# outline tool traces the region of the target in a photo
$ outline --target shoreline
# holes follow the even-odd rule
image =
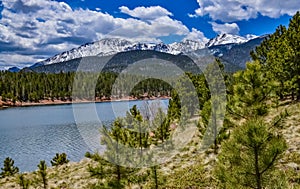
[[[22,102],[18,101],[14,103],[12,101],[8,101],[4,102],[5,101],[0,100],[0,110],[3,109],[15,107],[24,107],[39,106],[62,105],[75,104],[94,103],[114,102],[134,101],[141,100],[166,100],[172,98],[167,96],[162,96],[160,97],[149,97],[141,98],[125,97],[121,98],[103,99],[89,100],[85,99],[75,100],[65,100],[67,101],[59,100],[41,100],[38,102]]]

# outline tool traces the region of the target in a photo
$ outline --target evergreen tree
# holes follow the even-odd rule
[[[204,105],[204,103],[210,99],[210,92],[206,78],[207,77],[203,74],[188,74],[189,78],[191,79],[194,86],[197,92],[198,97],[199,101],[199,108],[202,109]]]
[[[175,85],[175,89],[178,95],[179,96],[174,98],[179,102],[175,102],[178,104],[180,104],[181,105],[177,107],[184,108],[181,106],[185,106],[190,117],[195,114],[195,112],[199,109],[199,105],[197,92],[193,83],[190,78],[191,78],[191,74],[189,73],[183,74],[185,75],[180,76]]]
[[[242,125],[234,130],[229,140],[222,144],[222,150],[218,157],[218,160],[215,174],[219,181],[222,188],[251,188],[260,189],[269,187],[273,185],[269,181],[273,178],[276,171],[276,166],[286,148],[286,143],[282,136],[274,134],[269,130],[269,126],[264,123],[261,119],[251,119]]]
[[[251,63],[247,63],[247,67],[246,70],[237,72],[234,74],[233,95],[229,97],[229,112],[233,115],[238,118],[245,118],[247,119],[253,117],[266,115],[268,108],[268,104],[265,102],[271,98],[272,91],[272,87],[270,84],[265,72],[263,72],[262,67],[258,62],[253,62]]]
[[[0,175],[1,175],[2,178],[9,176],[12,176],[19,172],[19,168],[15,166],[14,165],[14,160],[10,159],[12,158],[7,157],[4,161],[3,169],[2,167],[1,169],[2,171]]]
[[[300,81],[299,77],[300,69],[300,63],[299,59],[300,55],[299,50],[300,52],[300,15],[299,10],[292,18],[287,29],[283,26],[279,26],[274,33],[269,36],[264,40],[260,46],[256,47],[255,51],[251,52],[252,59],[257,61],[263,66],[263,70],[270,81],[278,81],[277,91],[276,91],[280,98],[283,99],[283,97],[288,95],[292,96],[293,100],[295,95],[299,101],[300,99]]]
[[[168,118],[173,121],[174,120],[179,120],[181,115],[181,104],[179,96],[177,92],[173,89],[171,92],[171,97],[173,97],[169,100],[168,111]]]
[[[40,161],[40,162],[38,166],[38,170],[37,172],[41,179],[43,184],[43,188],[46,189],[47,189],[48,184],[47,171],[47,166],[45,161],[44,160]]]
[[[292,90],[295,90],[297,98],[297,100],[300,100],[300,72],[300,12],[298,11],[292,18],[290,21],[287,32],[287,37],[289,45],[289,49],[287,49],[290,53],[288,57],[289,63],[288,67],[285,68],[289,70],[290,77],[290,80],[292,88]]]
[[[124,148],[126,145],[130,143],[132,139],[128,136],[128,132],[125,129],[124,120],[120,118],[117,118],[112,125],[110,129],[109,129],[105,127],[101,130],[102,135],[101,140],[101,144],[106,146],[106,150],[104,154],[105,158],[106,159],[110,162],[109,164],[110,168],[108,172],[106,174],[110,175],[111,179],[110,180],[110,184],[111,186],[114,182],[116,185],[116,187],[122,188],[124,185],[124,179],[125,181],[133,170],[129,168],[123,167],[122,165],[129,160],[130,161],[132,157],[129,157],[131,154],[128,153]],[[101,171],[101,166],[100,168],[98,167]],[[129,158],[128,160],[127,157]]]
[[[66,153],[61,153],[63,154],[56,153],[56,155],[51,161],[51,165],[53,166],[57,166],[65,164],[69,162],[69,159],[68,161]]]
[[[135,105],[127,113],[125,118],[117,118],[109,129],[105,127],[101,130],[102,134],[101,143],[106,146],[106,150],[104,154],[105,158],[110,162],[110,171],[106,172],[108,174],[114,175],[116,184],[117,182],[121,188],[125,180],[140,184],[145,181],[144,177],[145,175],[137,169],[123,167],[122,164],[131,164],[132,167],[139,167],[144,166],[151,160],[152,156],[147,150],[151,143],[151,142],[164,141],[169,135],[169,124],[165,120],[164,112],[159,108],[155,117],[152,121],[153,127],[149,127],[149,120],[144,120],[140,112]],[[100,164],[98,168],[94,169],[94,173],[98,171],[101,176],[103,168]],[[157,167],[154,168],[156,183],[158,185],[158,178]],[[154,136],[149,137],[150,128],[153,128]],[[135,172],[136,173],[141,176],[129,176]]]
[[[152,176],[155,184],[154,185],[155,187],[153,188],[158,189],[159,184],[158,173],[158,166],[153,166],[152,168],[151,166]]]
[[[38,102],[45,99],[58,100],[71,100],[71,94],[76,94],[74,98],[94,100],[94,97],[110,99],[112,94],[112,92],[119,97],[130,94],[141,99],[147,91],[148,96],[158,96],[164,94],[170,94],[171,87],[168,83],[155,79],[147,79],[137,84],[132,91],[126,91],[129,89],[128,84],[138,81],[139,76],[133,75],[127,75],[125,80],[120,79],[120,88],[113,92],[112,87],[118,75],[115,73],[108,72],[97,74],[99,73],[87,72],[76,72],[76,79],[75,77],[75,73],[71,72],[65,73],[62,72],[53,74],[54,73],[46,73],[26,72],[12,73],[8,71],[0,71],[0,95],[4,101],[11,101],[14,103],[18,101],[22,102],[31,101]],[[95,86],[89,81],[96,78],[99,77]],[[74,78],[77,82],[73,82]]]
[[[17,179],[17,183],[19,184],[22,189],[28,189],[31,183],[30,180],[25,178],[25,174],[20,174]]]
[[[170,120],[167,116],[163,111],[161,108],[159,108],[155,116],[153,121],[152,122],[153,133],[154,135],[152,140],[156,139],[156,142],[158,142],[158,141],[163,143],[166,139],[167,140],[170,135]]]
[[[217,153],[218,143],[218,138],[219,132],[223,125],[223,118],[225,117],[226,99],[226,88],[224,80],[225,80],[224,66],[218,58],[212,63],[207,66],[205,72],[206,79],[208,80],[208,84],[210,89],[210,98],[205,101],[202,109],[200,113],[202,124],[198,123],[200,131],[203,135],[203,145],[207,147],[213,143],[215,153]]]

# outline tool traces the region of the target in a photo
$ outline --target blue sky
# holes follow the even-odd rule
[[[281,24],[287,26],[290,18],[300,9],[300,4],[295,0],[227,0],[147,0],[143,1],[133,0],[39,0],[2,0],[0,8],[0,69],[4,69],[12,66],[25,67],[61,52],[77,47],[85,43],[99,40],[106,37],[119,37],[135,41],[170,43],[187,39],[197,40],[204,43],[221,33],[229,33],[244,36],[248,34],[262,35],[274,32],[277,26]]]

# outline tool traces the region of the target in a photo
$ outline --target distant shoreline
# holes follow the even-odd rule
[[[162,96],[160,97],[147,97],[141,98],[127,97],[119,98],[105,99],[89,100],[85,99],[75,100],[69,101],[71,100],[62,101],[64,100],[41,100],[38,102],[22,102],[18,101],[14,103],[11,101],[4,101],[0,100],[0,110],[3,109],[13,107],[23,107],[38,106],[57,105],[77,104],[90,103],[94,103],[113,102],[131,101],[144,100],[166,100],[172,98],[167,96]]]

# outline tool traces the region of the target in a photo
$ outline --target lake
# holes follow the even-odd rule
[[[9,108],[0,110],[0,166],[3,167],[3,161],[6,157],[10,157],[15,161],[15,165],[19,167],[20,171],[32,171],[36,170],[40,160],[45,160],[49,166],[52,159],[56,153],[66,153],[71,161],[80,161],[84,156],[87,151],[101,150],[99,135],[99,128],[101,128],[101,124],[108,125],[117,117],[126,115],[126,111],[134,105],[142,108],[146,102],[151,104],[155,101],[122,101],[118,102],[88,103],[77,104],[38,106]],[[168,100],[160,100],[162,107],[165,108],[168,106]]]

